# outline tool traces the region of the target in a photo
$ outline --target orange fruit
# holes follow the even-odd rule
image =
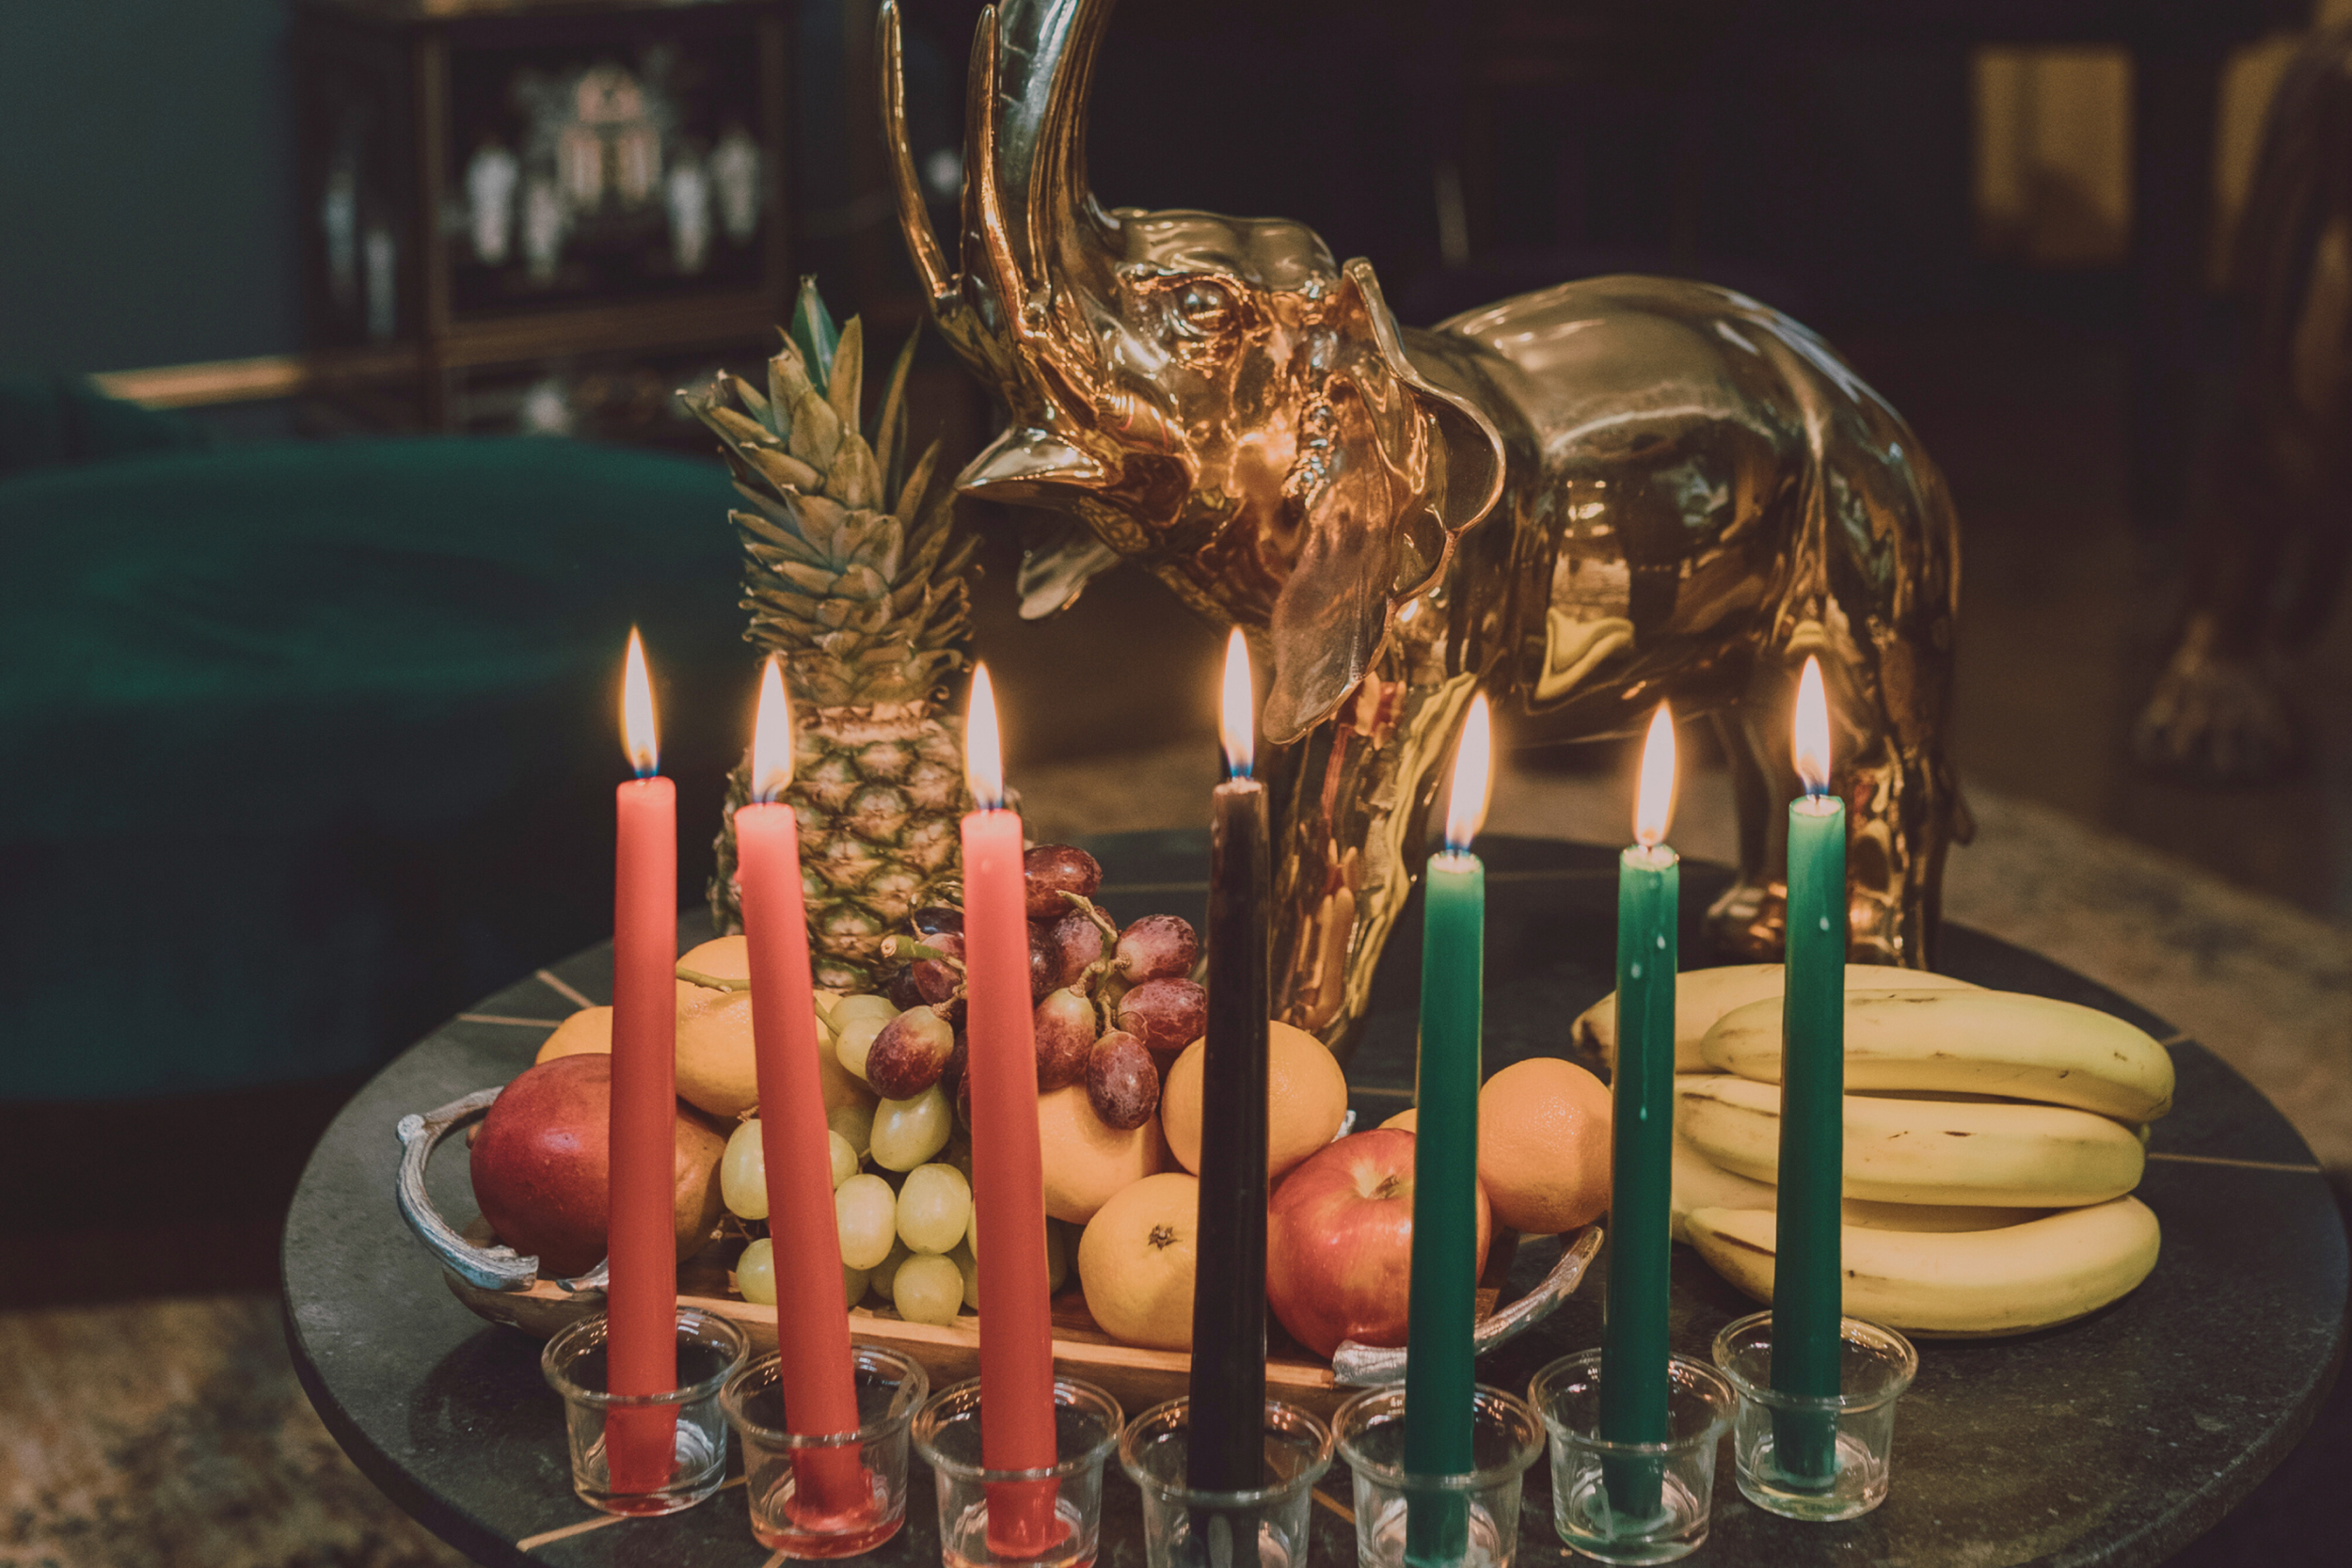
[[[1268,1178],[1275,1181],[1335,1137],[1346,1112],[1347,1086],[1343,1072],[1330,1052],[1313,1035],[1276,1021],[1268,1026]],[[1192,1041],[1169,1069],[1162,1092],[1161,1113],[1169,1149],[1186,1169],[1198,1172],[1200,1155],[1205,1039]]]
[[[1592,1223],[1606,1211],[1610,1199],[1612,1102],[1609,1089],[1589,1071],[1559,1058],[1534,1058],[1506,1067],[1486,1081],[1479,1096],[1478,1172],[1497,1222],[1531,1235],[1561,1233]]]
[[[1188,1350],[1191,1346],[1197,1249],[1198,1179],[1185,1173],[1168,1172],[1152,1175],[1126,1186],[1105,1202],[1083,1232],[1078,1248],[1078,1273],[1089,1309],[1100,1328],[1123,1343],[1168,1350]]]
[[[564,1019],[543,1044],[534,1059],[534,1065],[568,1055],[585,1053],[611,1053],[613,1009],[609,1006],[580,1008]]]
[[[1038,1102],[1045,1206],[1048,1216],[1077,1224],[1089,1223],[1116,1194],[1163,1169],[1167,1164],[1167,1148],[1155,1117],[1131,1132],[1112,1128],[1094,1113],[1085,1085],[1081,1083],[1041,1096]]]
[[[1385,1119],[1378,1126],[1382,1128],[1398,1129],[1417,1133],[1417,1107],[1409,1107]]]

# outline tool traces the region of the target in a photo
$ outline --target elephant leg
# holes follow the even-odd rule
[[[1965,837],[1970,829],[1951,772],[1938,752],[1908,753],[1890,744],[1842,780],[1848,809],[1849,961],[1929,969],[1941,911],[1941,887],[1946,857],[1956,837]]]
[[[2352,479],[2352,463],[2345,458],[2346,437],[2352,437],[2352,386],[2338,383],[2336,398],[2321,424],[2334,438],[2312,443],[2317,450],[2311,479],[2297,493],[2295,520],[2298,560],[2283,604],[2277,609],[2269,644],[2282,658],[2296,658],[2307,653],[2330,621],[2352,553],[2352,502],[2346,499],[2346,481]],[[2352,364],[2352,322],[2347,322],[2345,341],[2339,347],[2339,362]]]
[[[1724,958],[1763,961],[1780,957],[1785,915],[1785,831],[1774,832],[1781,819],[1773,808],[1794,791],[1794,776],[1785,758],[1776,758],[1755,722],[1757,705],[1745,701],[1716,712],[1713,721],[1731,772],[1740,856],[1739,876],[1708,909],[1705,927],[1714,946]]]
[[[2293,472],[2318,465],[2321,456],[2292,432],[2239,429],[2223,448],[2216,482],[2221,495],[2196,520],[2185,565],[2185,611],[2164,667],[2134,725],[2133,749],[2143,768],[2210,783],[2244,783],[2273,777],[2290,766],[2300,749],[2299,734],[2275,670],[2274,608],[2297,521],[2313,510]]]
[[[2352,557],[2352,505],[2344,501],[2342,488],[2332,485],[2328,499],[2312,509],[2308,541],[2292,593],[2279,615],[2278,645],[2288,657],[2304,655],[2328,625],[2346,574],[2347,559]]]
[[[1890,716],[1876,712],[1863,727],[1866,737],[1850,767],[1839,768],[1837,784],[1849,806],[1849,955],[1852,961],[1928,967],[1938,920],[1944,860],[1951,843],[1969,830],[1953,777],[1940,752],[1940,735],[1915,752],[1899,746]],[[1786,713],[1786,675],[1760,681],[1758,690],[1720,721],[1725,752],[1731,760],[1742,860],[1739,878],[1708,910],[1706,928],[1725,960],[1771,961],[1785,952],[1786,892],[1786,804],[1800,788],[1788,752],[1784,721],[1768,728],[1754,721],[1758,713]],[[1767,691],[1783,697],[1779,702],[1756,700]]]

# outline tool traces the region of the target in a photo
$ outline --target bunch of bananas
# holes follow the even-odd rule
[[[1986,990],[1947,977],[1855,964],[1847,974],[1843,1266],[1845,1311],[1924,1336],[1994,1336],[2024,1333],[2085,1316],[2133,1290],[2153,1267],[2161,1240],[2154,1213],[2132,1196],[2144,1168],[2147,1124],[2169,1110],[2175,1076],[2167,1050],[2141,1030],[2091,1008],[2030,995]],[[1688,972],[1679,977],[1677,1010],[1677,1106],[1672,1199],[1675,1231],[1740,1291],[1768,1303],[1772,1290],[1782,1030],[1779,966],[1757,965]],[[1577,1031],[1587,1046],[1613,1058],[1614,997],[1580,1018]]]

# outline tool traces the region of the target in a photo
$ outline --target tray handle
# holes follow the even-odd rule
[[[503,1243],[484,1249],[467,1242],[438,1212],[425,1187],[425,1174],[433,1151],[447,1135],[485,1116],[502,1090],[495,1086],[461,1098],[429,1113],[405,1115],[395,1127],[403,1150],[395,1189],[399,1212],[421,1243],[450,1270],[475,1288],[501,1291],[526,1291],[538,1281],[538,1259],[519,1256]],[[601,1261],[585,1275],[555,1281],[559,1288],[575,1294],[600,1293],[608,1280],[608,1263]]]
[[[1552,1268],[1534,1291],[1478,1323],[1474,1336],[1474,1351],[1481,1354],[1507,1341],[1547,1318],[1576,1290],[1600,1247],[1602,1228],[1588,1225],[1566,1244]],[[1351,1340],[1342,1342],[1333,1354],[1334,1381],[1348,1385],[1378,1385],[1404,1381],[1407,1356],[1406,1349],[1367,1346]]]

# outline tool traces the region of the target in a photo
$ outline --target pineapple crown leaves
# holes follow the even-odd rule
[[[815,286],[814,277],[803,277],[788,336],[801,352],[804,361],[812,367],[818,390],[823,391],[830,376],[841,333]]]
[[[720,438],[739,491],[752,509],[730,513],[746,552],[743,607],[752,614],[747,639],[782,656],[796,697],[818,707],[924,701],[963,666],[969,603],[968,572],[977,542],[953,526],[951,489],[937,484],[938,443],[909,462],[904,397],[916,341],[911,336],[893,366],[870,436],[859,430],[864,349],[860,320],[836,328],[810,278],[769,369],[765,392],[732,375],[680,398]]]

